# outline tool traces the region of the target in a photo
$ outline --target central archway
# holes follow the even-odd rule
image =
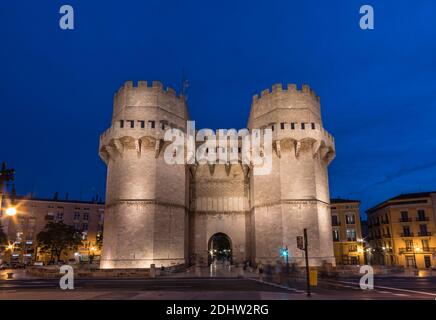
[[[230,237],[223,233],[216,233],[209,239],[208,246],[208,265],[215,261],[220,262],[224,262],[228,261],[228,262],[232,263],[232,246]]]

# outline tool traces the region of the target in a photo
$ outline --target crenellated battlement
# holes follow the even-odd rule
[[[314,98],[315,100],[319,102],[320,100],[319,96],[315,93],[315,91],[311,89],[309,85],[305,84],[304,83],[299,91],[296,84],[287,84],[287,88],[283,89],[283,84],[279,83],[278,84],[274,84],[271,89],[266,89],[262,91],[261,92],[260,97],[258,93],[253,96],[253,103],[258,102],[261,98],[269,96],[278,93],[292,93],[307,94]]]
[[[296,84],[289,84],[285,87],[280,83],[278,84],[274,84],[271,89],[265,89],[259,94],[254,95],[252,99],[250,118],[251,121],[274,110],[281,109],[306,109],[310,111],[319,118],[321,117],[320,112],[320,97],[307,85],[303,85],[299,90]]]
[[[123,94],[130,91],[153,93],[165,94],[173,98],[177,98],[184,100],[184,96],[181,94],[177,97],[177,93],[172,87],[168,87],[164,90],[163,84],[159,81],[152,81],[150,86],[150,83],[146,81],[140,80],[135,87],[133,81],[126,81],[123,86],[120,87],[118,91],[114,95],[115,97]]]
[[[114,95],[113,119],[117,119],[122,111],[130,107],[156,107],[161,108],[183,119],[187,117],[187,110],[185,98],[182,94],[178,95],[174,89],[170,87],[164,88],[163,84],[158,81],[146,82],[148,81],[138,81],[136,87],[133,81],[126,81]]]

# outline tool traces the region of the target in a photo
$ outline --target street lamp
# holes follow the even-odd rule
[[[15,216],[17,213],[17,211],[15,207],[11,206],[7,208],[6,211],[6,215],[11,216]]]
[[[421,249],[422,248],[416,247],[414,245],[413,249],[414,261],[414,268],[417,269],[418,269],[417,266],[416,256],[416,252],[418,252],[419,253]]]
[[[286,273],[289,273],[289,252],[287,244],[286,247],[281,249],[281,254],[284,259],[285,259],[286,267]]]

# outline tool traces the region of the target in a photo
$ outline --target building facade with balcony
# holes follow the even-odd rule
[[[331,199],[332,232],[336,264],[341,265],[355,265],[364,264],[364,243],[362,237],[360,214],[360,200],[340,199]]]
[[[367,209],[371,263],[382,265],[397,265],[412,268],[417,268],[424,269],[436,265],[436,228],[435,224],[436,218],[436,192],[423,192],[417,193],[403,194],[392,198],[383,202],[368,210]]]
[[[87,261],[90,256],[97,260],[100,255],[100,250],[97,240],[102,234],[103,229],[104,211],[104,203],[94,201],[92,202],[67,200],[39,199],[24,197],[15,197],[15,206],[18,213],[14,216],[7,216],[3,210],[0,210],[0,219],[3,230],[7,235],[9,244],[3,250],[3,260],[7,262],[13,262],[29,264],[35,261],[42,261],[47,262],[48,256],[37,251],[36,238],[39,232],[43,230],[46,224],[51,221],[56,222],[61,222],[73,226],[82,236],[82,245],[75,252],[69,252],[61,257],[62,260],[73,259]],[[1,208],[5,208],[7,203],[10,199],[5,197]]]

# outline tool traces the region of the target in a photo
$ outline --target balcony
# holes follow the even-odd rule
[[[382,222],[380,223],[385,224],[389,224],[389,220],[387,218],[386,220],[382,220]]]
[[[391,234],[389,233],[385,234],[383,234],[383,238],[391,238]]]
[[[412,219],[410,218],[401,218],[400,217],[399,222],[412,222]]]
[[[414,233],[413,232],[409,232],[407,233],[401,233],[400,236],[403,237],[414,237]]]
[[[423,250],[415,250],[415,252],[414,252],[412,247],[408,248],[407,247],[405,248],[399,248],[399,254],[409,253],[432,253],[436,252],[436,248],[434,247],[425,247],[421,249]]]
[[[399,254],[409,253],[413,253],[413,249],[411,248],[399,248]]]
[[[373,226],[380,226],[380,222],[375,222],[374,221]]]
[[[332,226],[339,226],[342,224],[339,222],[333,222],[332,220]]]
[[[418,232],[418,236],[422,237],[425,236],[430,236],[433,234],[430,232]]]
[[[419,221],[429,221],[429,217],[418,217],[414,220]]]

